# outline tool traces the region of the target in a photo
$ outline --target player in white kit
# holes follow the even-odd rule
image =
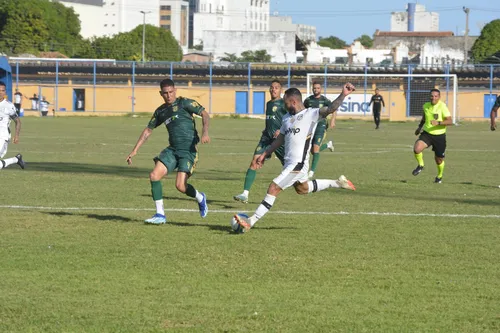
[[[311,148],[312,138],[318,121],[337,111],[346,96],[356,89],[348,82],[344,86],[340,95],[330,106],[321,108],[305,108],[300,91],[295,88],[290,88],[285,92],[284,99],[288,114],[283,117],[279,135],[265,153],[261,155],[257,161],[258,166],[262,166],[266,157],[272,154],[284,141],[285,149],[284,167],[280,175],[273,180],[268,189],[266,196],[253,215],[249,219],[236,214],[234,217],[243,230],[247,231],[271,209],[278,194],[287,188],[293,186],[298,194],[306,194],[332,188],[339,188],[355,190],[354,184],[342,175],[336,180],[329,180],[325,179],[313,180],[308,180],[309,162],[309,152]]]
[[[3,158],[7,152],[8,144],[11,138],[10,127],[9,127],[11,120],[15,120],[16,128],[15,135],[13,141],[16,145],[18,143],[21,126],[21,122],[16,112],[15,105],[6,99],[6,85],[2,82],[0,82],[0,169],[6,168],[10,165],[17,164],[24,170],[25,164],[20,153],[14,157],[3,160]]]

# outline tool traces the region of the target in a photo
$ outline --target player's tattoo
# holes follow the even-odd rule
[[[330,114],[338,110],[338,109],[342,104],[346,96],[345,95],[341,93],[330,105],[331,106],[321,108],[319,112],[320,117],[325,118]]]

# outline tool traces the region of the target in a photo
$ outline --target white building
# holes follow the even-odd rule
[[[301,40],[305,42],[316,41],[317,37],[316,36],[316,27],[307,25],[299,24],[293,24],[291,16],[276,16],[272,15],[269,20],[269,31],[294,31]]]
[[[194,14],[193,41],[194,46],[203,42],[204,31],[269,31],[269,22],[270,0],[199,0],[198,8],[198,12]]]
[[[238,56],[243,52],[249,50],[253,51],[266,50],[272,57],[272,62],[277,62],[284,63],[288,62],[295,63],[297,59],[295,48],[295,32],[248,31],[212,31],[206,30],[203,37],[204,43],[204,52],[211,53],[215,61],[217,61],[228,53],[233,53]]]
[[[442,47],[438,41],[427,41],[421,46],[420,59],[420,64],[426,66],[442,66],[448,64],[463,64],[464,60],[464,53],[463,49],[459,49],[448,47]]]
[[[181,47],[184,54],[188,52],[189,36],[189,2],[186,0],[160,0],[160,27],[170,31]]]
[[[323,47],[319,45],[315,42],[311,42],[307,47],[307,54],[304,58],[304,51],[297,51],[297,56],[299,59],[303,58],[302,62],[313,63],[333,63],[344,64],[348,62],[348,49],[332,49],[327,47]]]
[[[439,31],[439,14],[435,12],[426,12],[424,5],[416,3],[409,3],[406,7],[407,12],[394,12],[391,16],[391,31],[397,32],[410,31]]]
[[[159,26],[160,18],[160,0],[134,0],[133,2],[125,0],[64,0],[59,2],[68,7],[72,7],[79,16],[81,23],[81,35],[85,38],[105,36],[111,36],[123,32],[127,32],[143,24],[144,15],[139,11],[149,12],[145,16],[146,24],[150,24],[155,26]]]

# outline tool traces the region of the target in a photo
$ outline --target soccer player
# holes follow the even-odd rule
[[[248,203],[249,191],[255,179],[258,166],[256,162],[259,157],[267,150],[280,133],[280,130],[283,116],[287,113],[283,99],[280,97],[282,89],[281,83],[277,80],[273,80],[269,89],[271,100],[266,103],[266,117],[265,128],[262,132],[260,140],[254,152],[253,158],[246,173],[244,184],[244,192],[233,197],[235,201],[240,201],[244,203]],[[284,146],[282,145],[275,150],[275,154],[282,164],[284,163]]]
[[[269,187],[265,198],[251,217],[247,218],[235,214],[235,219],[244,231],[248,230],[271,209],[278,194],[289,187],[293,186],[298,194],[306,194],[332,188],[339,188],[355,190],[354,185],[342,175],[336,180],[308,180],[309,154],[313,133],[318,122],[337,110],[346,96],[354,90],[353,84],[348,83],[344,85],[340,95],[330,106],[321,108],[305,108],[300,91],[295,88],[290,88],[285,92],[284,101],[289,112],[283,119],[280,134],[267,151],[258,158],[257,163],[260,167],[264,163],[265,158],[284,143],[285,147],[285,163],[281,174],[273,180]]]
[[[23,96],[22,93],[21,94],[17,88],[14,95],[14,105],[16,109],[16,112],[18,116],[20,115],[21,105]]]
[[[499,95],[496,100],[494,104],[490,113],[490,127],[491,131],[495,131],[496,129],[496,122],[497,112],[500,107],[500,95]]]
[[[378,88],[377,88],[374,95],[372,95],[371,100],[369,105],[373,104],[373,109],[372,111],[376,128],[374,129],[379,129],[380,121],[381,104],[385,109],[385,103],[383,98],[380,94]]]
[[[313,157],[310,171],[308,176],[312,179],[316,170],[320,157],[320,152],[328,148],[332,152],[334,149],[333,143],[334,142],[330,141],[326,144],[321,144],[326,136],[326,131],[328,127],[326,119],[321,119],[317,124],[313,139],[313,143],[311,151]],[[321,84],[317,82],[313,82],[313,95],[309,96],[304,102],[305,108],[321,108],[325,106],[327,107],[331,105],[331,101],[327,98],[321,94]],[[336,113],[334,113],[330,122],[330,124],[333,128],[335,125]]]
[[[197,200],[201,218],[207,217],[208,207],[205,194],[197,191],[192,185],[187,183],[195,168],[198,158],[197,144],[200,140],[195,125],[194,115],[201,115],[203,125],[201,142],[205,144],[211,141],[208,133],[209,121],[209,115],[199,103],[193,100],[176,96],[176,90],[174,82],[168,78],[160,82],[160,93],[165,103],[157,108],[147,126],[141,134],[135,146],[126,159],[128,165],[132,164],[132,159],[137,153],[139,149],[146,141],[152,133],[153,129],[165,123],[169,136],[169,146],[154,158],[155,166],[150,174],[151,192],[156,205],[156,214],[145,222],[151,224],[166,224],[161,179],[169,174],[177,170],[176,185],[177,190]]]
[[[423,114],[419,125],[414,135],[420,135],[414,145],[414,153],[418,164],[412,173],[415,176],[419,175],[424,168],[423,154],[422,151],[432,145],[435,156],[435,160],[437,167],[438,173],[433,183],[441,183],[445,164],[444,160],[446,147],[446,126],[452,125],[452,120],[451,115],[445,103],[440,100],[440,92],[437,88],[430,91],[430,102],[423,104]]]
[[[11,138],[10,125],[11,120],[15,120],[15,133],[13,143],[16,144],[19,142],[19,136],[21,128],[21,121],[17,113],[14,105],[6,99],[6,84],[0,81],[0,170],[14,164],[18,164],[23,169],[26,167],[21,154],[18,154],[14,157],[3,160],[2,158],[6,155],[9,143]]]

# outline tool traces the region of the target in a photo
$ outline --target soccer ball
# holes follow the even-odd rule
[[[231,219],[231,226],[232,230],[236,232],[237,233],[244,233],[245,231],[246,230],[239,225],[234,217],[234,215]],[[236,215],[246,218],[248,218],[248,215],[240,213],[239,213]]]

